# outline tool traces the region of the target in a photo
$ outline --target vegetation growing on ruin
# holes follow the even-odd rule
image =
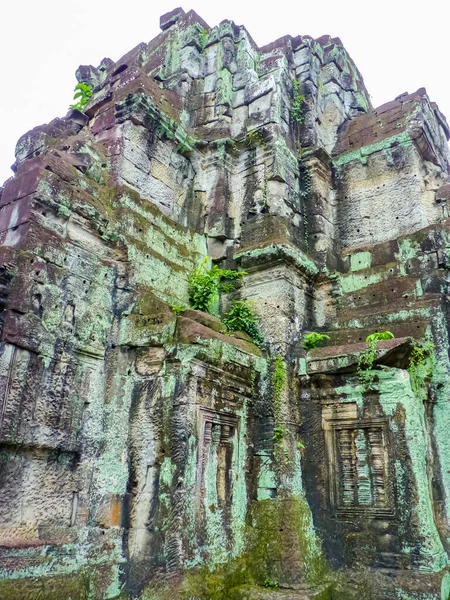
[[[183,305],[172,305],[171,308],[173,312],[177,315],[179,315],[183,313],[186,309]]]
[[[388,331],[383,331],[385,332],[373,332],[375,333],[369,335],[366,339],[366,343],[371,344],[374,342],[378,342],[379,341],[392,339],[394,338],[394,334],[392,332]]]
[[[156,134],[162,139],[167,139],[171,140],[175,139],[175,133],[174,128],[172,123],[161,120],[156,130]]]
[[[374,374],[372,370],[373,364],[376,357],[377,342],[375,339],[373,342],[369,343],[365,351],[361,355],[358,361],[357,369],[359,380],[364,389],[368,389],[372,386],[374,378]]]
[[[275,359],[273,365],[272,383],[273,403],[274,409],[275,429],[280,427],[281,409],[281,395],[285,388],[287,379],[286,370],[286,365],[280,353]],[[284,437],[281,434],[281,439]]]
[[[273,439],[275,443],[281,443],[284,438],[290,434],[290,430],[280,425],[274,427],[274,434],[272,438]]]
[[[222,280],[235,280],[240,279],[247,273],[244,271],[239,271],[223,269],[215,265],[208,269],[206,265],[208,258],[207,258],[189,275],[188,282],[188,290],[189,300],[192,308],[207,312],[211,311],[218,298],[219,291],[229,293],[235,289],[234,285],[231,281],[227,282]]]
[[[271,578],[267,577],[266,578],[264,582],[264,587],[269,588],[279,589],[279,584],[278,580],[272,580]]]
[[[261,132],[260,130],[254,129],[249,131],[248,131],[246,135],[246,142],[249,147],[254,148],[258,146],[263,145],[265,142],[264,137]]]
[[[375,376],[372,369],[376,356],[378,341],[393,339],[394,335],[388,331],[376,332],[367,336],[366,341],[367,346],[365,351],[361,355],[358,361],[357,369],[359,380],[364,389],[369,389],[372,385]]]
[[[192,152],[194,148],[201,145],[201,142],[186,134],[183,128],[178,125],[174,121],[166,119],[160,119],[156,128],[156,134],[163,140],[171,140],[176,143],[175,150],[178,154],[184,155]]]
[[[260,346],[263,341],[263,337],[259,329],[258,319],[251,304],[247,301],[235,300],[228,311],[222,319],[228,331],[242,331],[248,334],[252,339],[256,345]]]
[[[408,371],[410,377],[411,387],[415,395],[420,398],[423,397],[426,383],[432,376],[434,364],[434,352],[435,344],[430,340],[413,340],[413,348],[410,357]]]
[[[304,240],[306,252],[309,252],[309,228],[307,212],[305,205],[305,201],[310,197],[311,189],[311,176],[309,170],[302,157],[303,153],[301,146],[298,150],[299,185],[299,195],[302,202],[302,213],[304,232]]]
[[[308,168],[303,159],[299,157],[299,187],[300,185],[299,193],[301,198],[306,200],[309,196],[311,191],[311,176]]]
[[[292,99],[291,110],[291,116],[294,122],[299,124],[303,123],[304,119],[303,107],[305,102],[305,97],[300,91],[300,85],[298,81],[294,78],[293,85]]]
[[[256,52],[254,58],[254,69],[258,77],[262,77],[263,73],[263,68],[262,70],[261,61],[262,55],[260,52]]]
[[[306,351],[308,351],[325,345],[326,341],[332,339],[327,334],[323,334],[315,332],[310,333],[305,335],[303,341],[303,346]]]
[[[239,155],[239,147],[237,141],[233,138],[226,138],[224,141],[226,149],[231,153],[235,155]]]
[[[200,32],[200,41],[201,53],[203,53],[206,47],[208,39],[208,32],[204,27]]]
[[[311,584],[320,584],[329,578],[329,568],[323,556],[320,545],[315,535],[309,507],[303,495],[291,496],[287,503],[282,500],[262,500],[253,504],[248,524],[245,530],[246,547],[244,553],[239,557],[228,561],[213,568],[203,566],[187,572],[183,587],[181,598],[192,598],[214,600],[228,600],[252,593],[259,596],[263,587],[277,589],[288,574],[290,562],[284,560],[286,544],[289,543],[290,554],[302,557],[302,567],[306,581]],[[149,589],[142,597],[146,599],[168,600],[174,597],[170,592],[166,595],[152,595]]]
[[[78,101],[74,104],[70,105],[70,108],[82,111],[89,100],[93,94],[93,89],[91,85],[81,82],[76,85],[74,89],[74,94],[73,99]]]

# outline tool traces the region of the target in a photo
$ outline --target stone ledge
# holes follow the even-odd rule
[[[331,372],[344,372],[355,371],[360,357],[369,345],[365,342],[350,344],[338,346],[330,346],[311,350],[307,355],[307,374],[313,374]],[[413,345],[409,337],[379,341],[377,345],[377,356],[374,362],[374,366],[382,365],[406,369],[409,365],[409,358]]]
[[[261,351],[253,343],[222,334],[199,322],[180,315],[177,319],[176,333],[177,341],[183,344],[196,344],[201,343],[201,340],[206,340],[215,339],[227,344],[234,346],[247,353],[261,356]]]

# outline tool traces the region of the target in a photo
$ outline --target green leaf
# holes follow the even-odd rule
[[[73,99],[78,101],[78,103],[70,105],[70,108],[79,110],[83,110],[84,107],[88,101],[93,95],[92,86],[83,82],[80,82],[75,86]]]
[[[366,337],[366,343],[370,343],[374,341],[379,341],[392,339],[394,338],[394,334],[389,331],[385,331],[383,332],[376,332]]]
[[[324,345],[324,341],[332,339],[326,334],[321,334],[316,332],[312,332],[304,336],[303,347],[308,351],[321,346]]]

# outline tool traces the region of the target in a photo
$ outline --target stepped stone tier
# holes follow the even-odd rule
[[[259,49],[245,28],[226,20],[212,29],[195,13],[177,9],[161,17],[161,33],[115,62],[105,58],[98,67],[80,66],[76,78],[94,88],[87,106],[26,133],[17,143],[15,173],[0,190],[1,358],[0,599],[8,600],[152,599],[333,600],[447,599],[450,592],[450,379],[449,348],[450,225],[449,126],[423,88],[374,109],[360,73],[338,38],[284,37]],[[246,271],[233,294],[223,294],[215,316],[189,308],[188,277],[201,264]],[[258,348],[245,333],[227,333],[220,319],[233,299],[252,300],[265,342]],[[314,332],[329,335],[326,346],[304,350],[305,335]],[[366,336],[386,330],[396,336],[368,346]],[[372,349],[372,363],[363,363]]]

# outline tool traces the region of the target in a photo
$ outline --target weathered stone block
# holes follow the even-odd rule
[[[435,600],[449,554],[450,490],[448,314],[450,248],[448,124],[422,88],[374,110],[360,75],[338,38],[284,37],[259,49],[245,29],[227,20],[212,29],[193,11],[177,9],[161,17],[162,33],[148,44],[141,43],[120,59],[78,69],[77,78],[96,86],[87,106],[23,135],[17,146],[16,174],[0,191],[0,525],[1,598],[161,598],[201,597],[370,598],[419,597]],[[194,272],[218,317],[191,309]],[[232,287],[217,267],[244,271]],[[325,566],[324,555],[333,569],[343,568],[338,578]],[[395,338],[371,342],[374,334]]]

